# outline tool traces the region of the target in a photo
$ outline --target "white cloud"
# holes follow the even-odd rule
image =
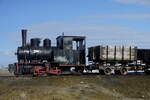
[[[84,16],[87,18],[94,18],[107,19],[150,19],[150,14],[108,14],[106,15],[102,15],[88,16]]]
[[[150,0],[113,0],[113,1],[121,3],[130,4],[135,4],[147,6],[150,6]]]

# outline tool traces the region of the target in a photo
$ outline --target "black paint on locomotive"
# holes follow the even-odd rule
[[[58,68],[63,70],[65,68],[60,68],[60,65],[64,65],[69,66],[67,69],[67,70],[71,70],[69,69],[74,66],[74,67],[82,65],[82,67],[85,66],[86,62],[85,48],[85,37],[79,36],[65,36],[63,35],[56,38],[57,42],[57,45],[55,46],[51,46],[51,40],[47,38],[43,40],[43,44],[41,47],[40,42],[42,41],[38,38],[33,38],[31,39],[29,44],[26,43],[27,34],[27,30],[22,30],[22,46],[18,47],[16,55],[17,55],[18,62],[14,64],[15,68],[15,70],[16,70],[20,71],[16,74],[28,74],[33,73],[33,67],[38,66],[39,62],[41,67],[42,66],[45,67],[44,63],[49,63],[50,67],[58,67]],[[40,64],[43,63],[43,65]],[[19,69],[16,68],[19,67]],[[12,69],[12,64],[11,67]]]

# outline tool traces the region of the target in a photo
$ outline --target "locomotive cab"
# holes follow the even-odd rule
[[[71,52],[75,54],[71,56],[73,57],[77,57],[75,58],[73,59],[77,62],[75,63],[71,63],[74,64],[84,64],[86,63],[85,60],[86,59],[85,56],[86,58],[85,53],[86,48],[85,43],[85,37],[83,36],[65,36],[61,35],[63,36],[59,36],[56,38],[57,42],[57,48],[61,49],[65,52],[66,51],[73,51]]]
[[[57,47],[63,49],[77,50],[81,50],[85,49],[85,37],[81,36],[58,36],[57,39]]]

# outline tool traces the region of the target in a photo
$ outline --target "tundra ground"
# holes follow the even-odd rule
[[[92,75],[84,75],[82,76],[60,76],[40,77],[0,77],[0,100],[150,100],[150,76],[146,75],[136,75],[118,76],[114,75],[110,76]]]

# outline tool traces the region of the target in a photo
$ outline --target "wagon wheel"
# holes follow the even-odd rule
[[[127,68],[123,68],[121,69],[120,70],[120,74],[123,75],[127,75],[128,71]]]
[[[108,68],[104,69],[104,74],[107,75],[111,75],[112,71],[112,69],[111,68]]]

